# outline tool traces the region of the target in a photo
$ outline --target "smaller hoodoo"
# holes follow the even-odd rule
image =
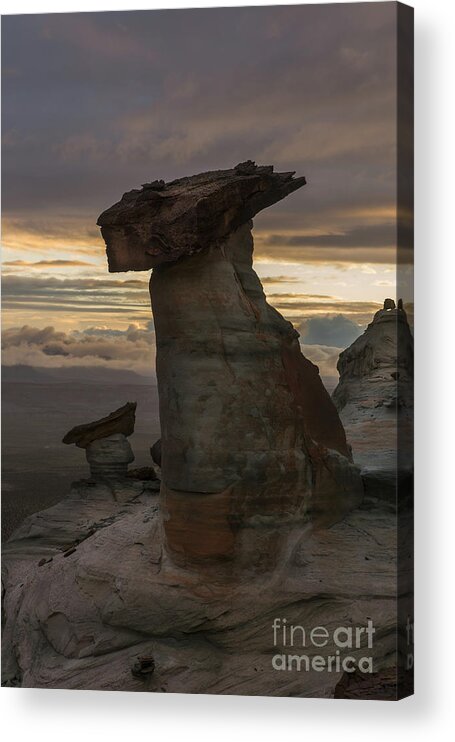
[[[383,308],[377,311],[364,333],[340,354],[337,367],[340,375],[339,383],[333,393],[333,398],[353,449],[354,462],[360,465],[367,493],[389,500],[395,499],[397,482],[409,489],[412,481],[413,393],[413,338],[406,313],[401,298],[396,307],[394,299],[386,298]]]
[[[86,450],[86,457],[90,467],[91,478],[97,480],[118,479],[127,476],[128,466],[135,459],[128,438],[134,431],[135,421],[136,402],[132,403],[128,402],[107,416],[92,422],[74,427],[65,435],[62,442],[66,444],[73,444]]]

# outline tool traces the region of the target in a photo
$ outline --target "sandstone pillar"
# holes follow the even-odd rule
[[[192,565],[227,559],[240,568],[269,569],[276,564],[290,529],[307,519],[330,524],[361,500],[361,479],[352,462],[344,431],[335,408],[319,377],[318,369],[302,355],[296,330],[267,302],[259,279],[252,267],[253,244],[251,216],[305,184],[304,178],[293,179],[293,173],[275,174],[272,167],[258,167],[248,161],[231,170],[207,173],[166,184],[159,180],[131,192],[99,218],[111,271],[153,269],[150,286],[157,345],[156,369],[160,396],[162,497],[163,521],[169,554],[180,564]]]

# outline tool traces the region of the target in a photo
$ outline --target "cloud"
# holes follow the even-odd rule
[[[311,230],[300,233],[293,232],[275,233],[255,232],[255,253],[257,257],[272,257],[293,262],[330,262],[363,264],[370,263],[397,263],[397,229],[396,222],[383,220],[377,223],[368,223],[360,226],[347,223],[347,216],[337,216],[331,213],[326,215],[328,225],[325,229]],[[413,258],[412,245],[412,229],[403,227],[400,243],[400,258],[402,263],[412,263]]]
[[[284,263],[330,264],[340,268],[366,263],[388,265],[394,265],[397,261],[397,250],[393,248],[332,248],[326,247],[322,248],[296,247],[279,246],[275,247],[259,245],[255,254],[257,261],[272,260]],[[400,264],[413,265],[413,253],[411,249],[401,248],[400,253]]]
[[[69,326],[92,324],[94,317],[106,327],[129,322],[148,322],[151,317],[151,310],[148,280],[143,278],[120,278],[107,275],[105,278],[67,277],[10,274],[3,277],[2,284],[3,293],[2,302],[8,324],[48,324],[56,322],[65,329]],[[297,327],[314,317],[344,315],[344,323],[351,321],[354,325],[366,325],[381,305],[375,302],[361,301],[347,301],[329,294],[317,294],[283,291],[273,291],[274,286],[280,287],[281,279],[285,278],[287,283],[289,277],[280,276],[265,283],[265,288],[271,285],[272,291],[267,296],[267,301]],[[321,340],[320,334],[316,333],[315,344],[333,344],[330,339]],[[314,336],[315,325],[309,337]],[[326,318],[327,328],[332,326]],[[340,341],[340,345],[349,343]]]
[[[29,326],[15,327],[4,330],[2,337],[2,361],[5,366],[20,364],[49,367],[72,366],[105,366],[113,368],[131,369],[143,373],[149,373],[154,368],[155,350],[155,338],[152,322],[145,326],[131,325],[124,331],[114,331],[101,327],[92,327],[82,331],[66,332],[56,330],[51,326],[40,328]]]
[[[393,4],[313,5],[49,15],[13,16],[4,18],[4,68],[15,73],[5,78],[3,89],[5,149],[3,160],[4,214],[11,225],[5,242],[18,249],[66,249],[104,258],[102,242],[95,226],[97,215],[133,186],[157,178],[168,180],[204,170],[230,166],[249,158],[307,175],[308,185],[255,219],[256,236],[264,235],[264,245],[257,244],[257,254],[285,260],[393,262],[390,213],[388,227],[379,220],[379,211],[394,200],[396,178],[395,163],[396,126],[395,9]],[[325,237],[296,244],[282,238],[290,225],[297,236],[310,227],[324,231]],[[376,222],[367,234],[360,231],[377,210]],[[278,243],[268,244],[266,235],[276,235]]]
[[[8,215],[5,210],[2,220],[2,240],[4,248],[11,253],[38,253],[53,260],[65,259],[70,260],[90,258],[98,263],[106,266],[105,246],[96,223],[97,213],[93,211],[85,214],[76,214],[70,213],[60,214],[56,213],[50,218],[44,206],[37,214],[30,211],[20,214]]]
[[[64,278],[53,276],[11,274],[2,276],[2,303],[5,325],[13,325],[26,324],[43,326],[55,323],[61,329],[89,326],[95,323],[117,327],[125,326],[131,322],[146,322],[151,318],[150,296],[147,282],[138,278],[121,279],[117,277],[93,278],[76,277]]]
[[[332,301],[313,299],[308,295],[300,295],[296,294],[290,298],[285,298],[282,301],[277,294],[275,297],[269,297],[271,304],[296,325],[314,316],[321,315],[325,317],[329,314],[333,315],[342,314],[356,323],[360,325],[365,325],[370,322],[375,312],[382,307],[382,304],[374,302],[351,301],[337,300]]]
[[[382,281],[378,281],[373,285],[377,286],[386,287],[390,287],[395,288],[396,286],[396,281],[386,280],[380,280]]]
[[[41,328],[25,325],[21,327],[12,327],[4,330],[2,337],[2,364],[6,366],[25,365],[50,368],[78,366],[94,366],[130,370],[147,375],[154,372],[156,347],[153,320],[144,325],[132,324],[125,330],[118,330],[100,326],[93,326],[81,331],[68,332],[58,331],[52,326]],[[336,365],[341,348],[305,343],[301,341],[302,352],[314,363],[318,366],[323,377],[337,377]]]
[[[106,152],[111,149],[109,143],[104,140],[98,140],[92,135],[87,133],[85,134],[75,134],[69,137],[65,140],[54,145],[53,149],[57,156],[61,158],[64,162],[73,162],[77,160],[101,161],[105,159]]]
[[[125,290],[142,291],[148,291],[148,282],[137,278],[122,279],[114,278],[58,278],[53,276],[45,277],[9,275],[2,280],[2,288],[4,296],[45,295],[52,293],[78,293],[93,292],[97,294],[102,293],[113,295]]]
[[[344,348],[336,347],[323,346],[315,344],[306,344],[301,341],[301,347],[303,354],[317,366],[322,377],[334,377],[338,378],[338,372],[336,367],[340,353]]]
[[[52,313],[62,310],[77,312],[119,312],[126,313],[131,310],[150,313],[150,298],[148,288],[148,282],[140,279],[96,278],[58,278],[54,276],[43,277],[14,275],[4,275],[2,282],[2,305],[5,310],[31,310],[35,308]]]
[[[322,294],[313,294],[291,293],[279,292],[281,293],[272,293],[267,296],[271,299],[290,300],[292,301],[297,300],[312,300],[317,299],[324,300],[331,303],[336,303],[338,300],[333,296]]]
[[[281,275],[277,276],[268,276],[260,278],[261,282],[263,285],[283,283],[294,283],[299,281],[298,277],[292,276]]]
[[[331,232],[310,235],[302,234],[291,235],[281,234],[272,234],[262,239],[262,245],[270,246],[323,248],[328,247],[347,248],[364,247],[393,247],[396,242],[396,227],[395,223],[387,224],[382,223],[358,227],[354,227],[345,231]]]
[[[93,263],[79,260],[72,260],[58,259],[50,260],[30,261],[17,259],[17,260],[4,261],[2,265],[7,266],[43,269],[54,267],[70,267],[93,266]]]
[[[302,338],[302,342],[309,345],[330,346],[340,348],[346,348],[358,337],[362,334],[364,328],[360,327],[358,324],[342,314],[331,317],[313,317],[304,321],[299,328]]]

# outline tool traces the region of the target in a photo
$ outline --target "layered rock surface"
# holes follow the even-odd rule
[[[393,299],[385,299],[384,308],[377,312],[365,331],[352,345],[340,354],[338,369],[340,376],[339,384],[334,391],[333,397],[353,450],[354,461],[361,466],[363,478],[369,493],[392,500],[396,498],[397,484],[408,491],[412,483],[413,444],[413,339],[404,309],[400,301],[397,308]]]

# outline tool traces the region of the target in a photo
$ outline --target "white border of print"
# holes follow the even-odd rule
[[[334,701],[303,699],[116,693],[82,691],[78,692],[3,688],[0,694],[0,709],[5,739],[42,741],[61,738],[68,742],[99,739],[114,742],[134,739],[173,740],[260,740],[264,742],[295,738],[382,742],[385,738],[407,740],[447,739],[453,708],[453,672],[452,647],[454,642],[453,553],[455,516],[453,426],[454,369],[453,356],[454,239],[453,216],[453,131],[455,127],[453,86],[454,0],[414,0],[416,29],[416,359],[417,425],[416,448],[416,697],[397,703]],[[3,0],[2,14],[215,6],[215,2],[159,2],[135,0],[132,4],[111,0]],[[231,6],[246,4],[224,0],[220,5]],[[249,5],[281,4],[250,0]]]

